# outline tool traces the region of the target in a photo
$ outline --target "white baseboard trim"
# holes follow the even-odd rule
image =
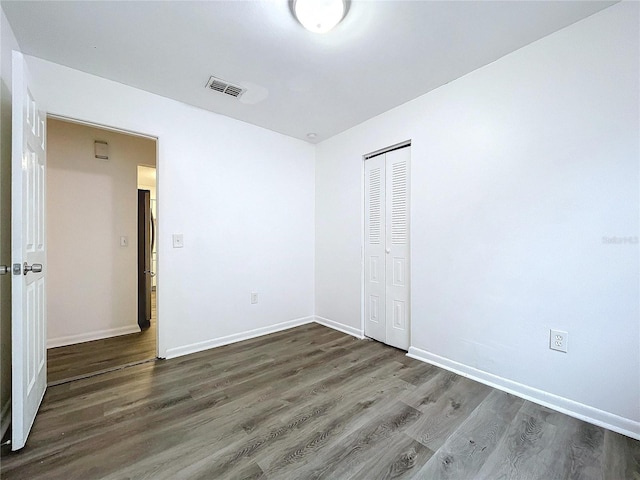
[[[0,411],[0,439],[2,439],[7,431],[11,423],[11,399],[9,398],[2,407]]]
[[[85,342],[118,336],[123,335],[141,332],[139,327],[136,323],[136,325],[115,328],[68,336],[49,339],[47,341],[47,348],[52,348]]]
[[[218,338],[183,346],[167,349],[165,358],[170,359],[193,353],[242,341],[292,328],[314,322],[313,316],[309,316],[269,326],[238,333]]]
[[[359,339],[364,339],[364,334],[362,330],[322,317],[318,316],[315,316],[315,322],[322,325],[353,336]]]
[[[436,366],[525,399],[587,422],[609,429],[640,441],[640,422],[629,419],[538,389],[462,364],[415,347],[410,347],[407,356]]]

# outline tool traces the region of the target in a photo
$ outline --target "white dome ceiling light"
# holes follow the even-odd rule
[[[293,10],[296,17],[301,24],[308,30],[312,32],[321,34],[326,33],[335,27],[344,17],[346,13],[346,0],[294,0],[293,5]]]

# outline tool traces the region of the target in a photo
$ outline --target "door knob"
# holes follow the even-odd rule
[[[386,250],[385,250],[388,255],[391,251],[391,249],[390,248],[386,248]]]
[[[38,273],[42,272],[42,264],[40,264],[34,263],[34,264],[30,266],[25,261],[24,264],[24,273],[25,275],[30,272],[34,273]]]
[[[10,271],[10,267],[6,265],[0,265],[0,275],[4,275],[9,273]]]

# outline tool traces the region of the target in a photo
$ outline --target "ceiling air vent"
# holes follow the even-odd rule
[[[229,95],[233,97],[240,97],[244,92],[246,90],[239,86],[231,84],[230,83],[215,77],[211,76],[207,83],[206,87],[215,91]]]

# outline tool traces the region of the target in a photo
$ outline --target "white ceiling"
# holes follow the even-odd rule
[[[2,1],[2,5],[23,52],[308,141],[307,132],[317,133],[316,143],[449,82],[534,41],[616,3],[597,1],[353,1],[345,19],[331,32],[323,36],[305,31],[293,17],[288,0],[264,0],[260,1],[173,1],[165,2],[131,1],[112,2]],[[204,88],[211,74],[249,89],[239,100]]]

